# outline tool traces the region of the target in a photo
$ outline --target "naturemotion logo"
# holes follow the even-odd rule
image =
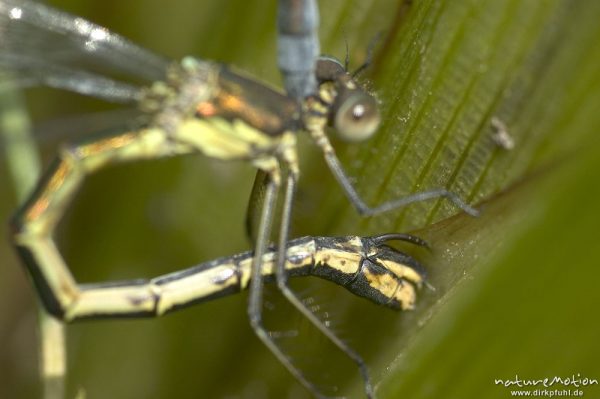
[[[498,378],[494,379],[494,384],[502,386],[506,388],[511,388],[510,393],[511,396],[556,397],[554,396],[569,397],[580,397],[584,395],[582,388],[600,384],[597,378],[589,378],[578,373],[570,376],[555,376],[539,378],[522,378],[517,374],[512,378],[504,379]],[[530,388],[528,389],[514,389],[516,388]]]

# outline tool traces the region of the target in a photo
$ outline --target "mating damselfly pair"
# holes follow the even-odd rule
[[[412,236],[397,234],[368,237],[310,237],[288,242],[292,202],[299,174],[295,133],[306,132],[322,152],[329,168],[352,203],[362,214],[373,215],[425,199],[447,197],[468,213],[477,213],[451,192],[440,189],[415,194],[371,208],[360,197],[345,174],[325,133],[326,126],[331,125],[345,138],[352,140],[367,138],[378,129],[379,117],[375,100],[356,82],[343,64],[331,58],[318,58],[314,70],[317,90],[299,99],[280,93],[236,70],[211,62],[188,57],[177,63],[167,61],[92,23],[31,1],[1,0],[0,5],[0,24],[2,31],[0,67],[13,71],[17,83],[24,85],[40,84],[102,98],[111,101],[137,104],[141,113],[128,129],[64,146],[34,192],[13,220],[14,241],[46,308],[54,315],[67,321],[85,318],[153,316],[249,287],[248,313],[252,327],[267,346],[298,379],[317,396],[319,391],[278,345],[262,324],[263,279],[274,274],[277,284],[292,304],[356,363],[364,379],[367,396],[374,395],[364,360],[305,306],[287,286],[287,276],[312,274],[326,278],[378,303],[404,309],[412,308],[415,298],[415,288],[421,285],[424,274],[414,259],[386,245],[388,240],[401,239],[423,245],[422,241]],[[196,153],[223,160],[239,160],[249,162],[261,172],[259,192],[262,198],[262,206],[251,227],[256,241],[253,252],[220,259],[151,280],[85,285],[76,283],[53,239],[53,231],[86,176],[110,164]],[[94,63],[107,63],[117,75],[147,80],[148,84],[140,87],[104,77],[94,72]],[[279,188],[284,190],[277,249],[268,246]]]

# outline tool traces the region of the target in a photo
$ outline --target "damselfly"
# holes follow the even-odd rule
[[[372,397],[372,388],[363,360],[306,308],[287,286],[287,278],[297,259],[301,260],[329,278],[347,287],[357,282],[361,288],[350,288],[361,295],[404,308],[411,308],[414,295],[409,283],[419,285],[422,279],[412,258],[387,249],[381,259],[377,257],[385,238],[363,239],[320,239],[329,259],[338,260],[334,247],[341,245],[353,260],[338,263],[344,270],[318,259],[319,249],[309,249],[300,242],[287,243],[292,202],[299,173],[296,145],[296,132],[306,131],[322,152],[329,168],[351,202],[362,215],[373,215],[423,200],[445,197],[470,214],[478,213],[450,191],[439,189],[416,193],[372,208],[362,200],[344,172],[324,130],[329,124],[346,140],[360,140],[370,137],[378,128],[379,116],[375,100],[358,85],[340,62],[331,58],[320,58],[315,69],[318,92],[298,100],[278,92],[242,73],[215,63],[188,57],[177,63],[171,63],[92,23],[29,0],[0,0],[0,67],[11,70],[21,85],[44,85],[98,97],[110,101],[137,104],[141,116],[130,124],[129,129],[114,134],[95,137],[62,148],[29,199],[17,213],[13,221],[13,240],[49,313],[68,321],[83,317],[155,315],[204,299],[227,285],[237,290],[249,284],[248,316],[256,333],[294,375],[315,394],[320,394],[278,346],[262,324],[263,277],[272,274],[274,264],[277,284],[290,301],[357,364],[365,381],[367,395]],[[197,268],[145,282],[113,286],[82,287],[76,283],[53,239],[54,229],[86,176],[110,164],[196,153],[223,160],[241,160],[249,162],[264,174],[264,199],[259,218],[254,255],[243,255],[246,267],[232,259],[219,260],[207,267],[218,275],[209,281]],[[285,186],[276,256],[268,249],[277,191]],[[116,74],[149,81],[149,85],[141,87],[99,75],[93,67],[100,61]],[[310,253],[305,258],[286,255],[286,248]],[[365,271],[364,262],[378,264],[376,272]],[[364,251],[364,244],[375,252]]]

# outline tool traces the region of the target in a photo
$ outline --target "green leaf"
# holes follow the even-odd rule
[[[600,92],[600,49],[598,45],[600,8],[594,1],[493,1],[429,2],[415,2],[396,25],[376,63],[373,78],[383,103],[384,125],[381,134],[368,145],[344,150],[344,158],[360,190],[373,205],[406,193],[444,186],[472,202],[481,202],[482,215],[478,220],[461,215],[446,219],[457,211],[446,201],[416,204],[401,211],[363,221],[347,206],[340,206],[341,195],[336,188],[319,192],[326,206],[317,228],[342,233],[416,230],[433,246],[433,254],[420,256],[427,266],[434,291],[424,290],[418,310],[390,325],[364,326],[371,329],[388,328],[396,333],[379,352],[375,372],[380,397],[438,398],[509,397],[509,389],[495,385],[495,379],[512,380],[578,376],[599,379],[597,338],[600,324],[592,309],[598,294],[594,286],[599,277],[600,257],[594,251],[594,233],[600,220],[598,179],[600,153],[598,147]],[[497,130],[492,119],[500,120],[514,141],[514,150],[503,149],[493,142]],[[588,395],[598,395],[598,386],[580,388]],[[576,388],[557,384],[547,390]],[[356,383],[353,397],[359,397],[360,385]]]

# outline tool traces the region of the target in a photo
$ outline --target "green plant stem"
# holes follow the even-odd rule
[[[40,160],[36,148],[35,141],[31,134],[31,125],[19,92],[15,90],[5,90],[0,98],[0,132],[7,163],[17,200],[23,203],[33,188],[40,174]],[[39,369],[43,384],[43,399],[61,399],[65,397],[66,354],[64,324],[49,315],[42,306],[38,303],[38,343]]]

